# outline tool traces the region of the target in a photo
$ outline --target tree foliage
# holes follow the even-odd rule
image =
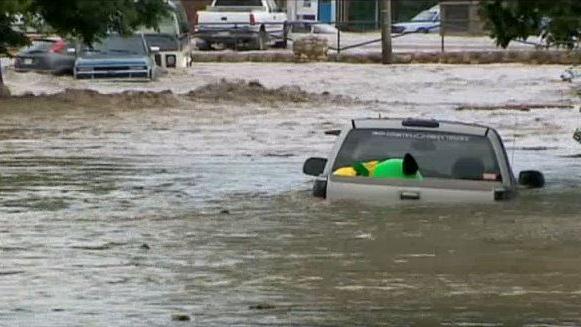
[[[156,27],[161,18],[167,14],[168,10],[167,4],[162,0],[109,0],[105,1],[87,0],[31,0],[31,10],[43,17],[44,21],[54,29],[58,35],[70,35],[79,38],[88,44],[104,36],[111,30],[123,34],[129,34],[139,26]]]
[[[16,21],[16,15],[27,10],[28,6],[27,1],[15,0],[0,0],[0,54],[7,54],[10,47],[15,47],[24,45],[27,43],[27,39],[23,33],[12,28]]]
[[[78,38],[85,43],[89,44],[100,38],[104,37],[108,32],[116,32],[127,35],[140,26],[154,28],[162,18],[168,14],[169,8],[165,0],[108,0],[104,1],[98,0],[0,0],[0,53],[6,54],[9,47],[25,45],[26,39],[24,33],[13,26],[17,15],[23,15],[25,22],[31,23],[33,17],[41,20],[52,28],[55,33],[62,36]]]
[[[486,18],[487,26],[491,33],[491,37],[495,39],[498,46],[506,48],[512,40],[525,39],[532,35],[539,35],[542,31],[550,33],[556,42],[571,46],[575,38],[579,38],[581,29],[581,0],[484,0],[482,4],[483,14]]]
[[[156,28],[161,19],[169,13],[169,7],[166,0],[0,0],[0,56],[9,54],[10,48],[23,46],[29,42],[25,34],[27,25],[40,21],[50,26],[55,33],[62,36],[76,38],[89,45],[109,32],[117,32],[125,35],[130,33],[138,27],[143,26],[150,28]],[[14,26],[18,17],[23,18],[24,26]],[[0,87],[3,83],[1,67],[0,68]]]

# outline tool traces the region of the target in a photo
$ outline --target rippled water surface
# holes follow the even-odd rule
[[[562,67],[529,67],[524,78],[522,66],[493,66],[476,78],[472,67],[448,69],[438,67],[394,68],[382,87],[387,93],[363,91],[381,68],[340,65],[281,67],[290,83],[319,92],[317,69],[332,76],[353,76],[355,92],[348,93],[349,79],[328,81],[324,88],[333,94],[359,96],[361,103],[243,103],[214,101],[181,101],[172,106],[77,106],[74,99],[63,102],[0,103],[0,325],[13,326],[137,326],[141,325],[260,326],[417,325],[512,326],[581,325],[581,205],[578,184],[581,179],[581,165],[575,155],[581,151],[570,135],[580,114],[574,110],[545,109],[528,112],[455,112],[457,104],[534,102],[578,104],[578,98],[553,77]],[[368,207],[351,203],[329,203],[309,197],[310,180],[301,175],[301,165],[306,156],[326,154],[334,138],[320,135],[323,130],[340,126],[351,118],[379,114],[398,116],[432,116],[492,124],[505,136],[515,170],[534,168],[544,170],[549,184],[545,190],[526,192],[517,201],[483,206]],[[250,65],[193,67],[192,75],[223,77],[227,71],[257,79],[272,87],[286,84]],[[432,103],[412,89],[391,90],[389,84],[399,77],[402,84],[415,84],[435,99]],[[175,314],[190,316],[190,322],[171,321]],[[13,85],[25,84],[18,75],[10,75]],[[44,75],[36,82],[41,86],[50,82]],[[55,85],[73,82],[55,78]],[[95,88],[109,88],[109,84],[96,84]],[[427,76],[425,81],[412,77],[418,75]]]

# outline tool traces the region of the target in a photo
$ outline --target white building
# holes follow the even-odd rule
[[[334,22],[336,14],[336,0],[287,0],[286,3],[287,14],[290,20],[295,21],[307,21]]]

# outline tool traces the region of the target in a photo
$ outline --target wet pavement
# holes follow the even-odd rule
[[[581,115],[576,109],[536,109],[529,112],[499,111],[456,111],[459,105],[493,105],[508,103],[580,104],[570,85],[558,82],[559,66],[404,66],[391,67],[318,64],[293,66],[203,64],[150,84],[84,82],[77,84],[68,78],[8,73],[8,84],[17,92],[33,91],[56,92],[68,87],[89,88],[112,94],[122,89],[171,90],[175,93],[152,101],[108,102],[95,106],[78,94],[70,98],[0,102],[0,310],[0,325],[79,326],[192,325],[215,326],[323,326],[352,325],[581,326],[580,204],[578,200],[581,162],[575,157],[581,150],[571,137]],[[545,171],[548,183],[547,189],[525,193],[517,201],[486,206],[438,206],[376,208],[340,203],[329,204],[309,197],[310,179],[301,175],[302,161],[311,155],[325,155],[334,140],[320,132],[345,124],[353,117],[378,116],[427,116],[484,123],[500,128],[516,171],[531,168]],[[353,100],[339,102],[322,97],[303,102],[224,97],[229,87],[196,98],[175,96],[225,77],[259,81],[270,89],[292,84],[309,92],[348,96]],[[178,321],[177,315],[186,315],[190,321]]]

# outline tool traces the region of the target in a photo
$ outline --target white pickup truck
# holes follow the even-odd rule
[[[286,47],[287,25],[287,15],[277,5],[274,0],[213,0],[212,4],[204,11],[198,11],[195,29],[195,36],[199,39],[198,46],[201,50],[210,50],[213,44],[222,44],[236,48],[240,46],[253,49],[264,50],[272,43],[281,47]]]

